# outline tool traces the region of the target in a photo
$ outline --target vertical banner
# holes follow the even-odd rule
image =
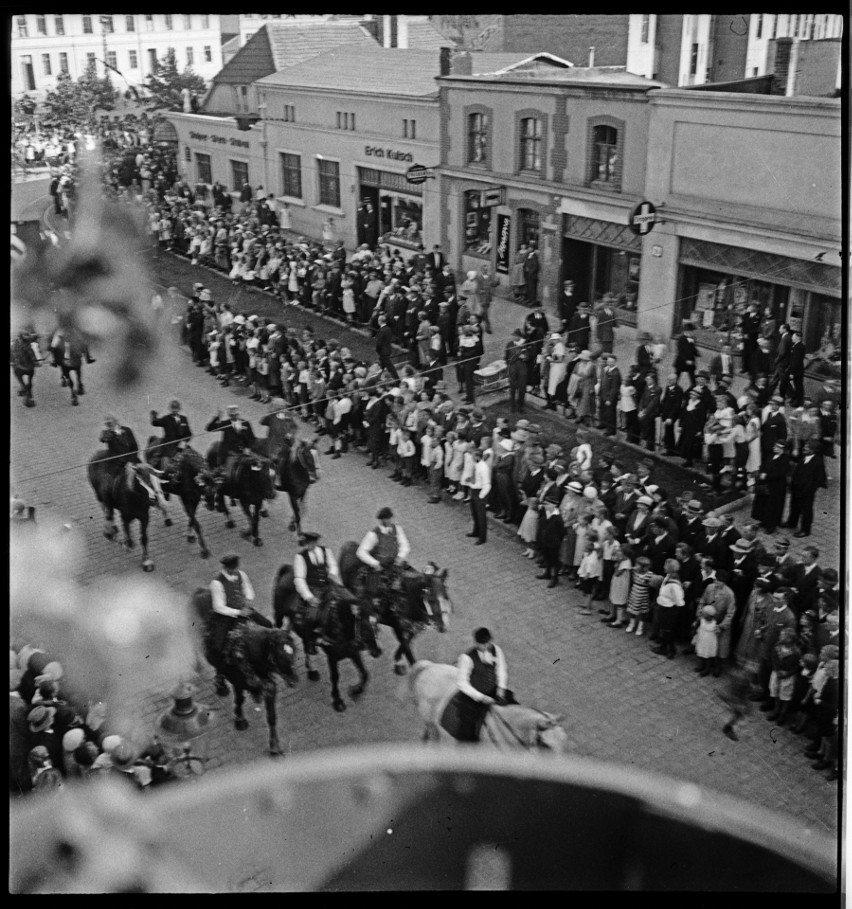
[[[510,237],[511,215],[499,214],[497,217],[497,247],[496,270],[498,273],[509,274]]]

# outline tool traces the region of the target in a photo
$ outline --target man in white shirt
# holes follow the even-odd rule
[[[321,534],[311,531],[303,531],[299,537],[299,542],[305,547],[295,555],[293,564],[294,586],[306,607],[304,622],[306,651],[310,654],[316,653],[315,639],[317,630],[325,625],[328,608],[328,595],[332,584],[343,586],[337,562],[331,550],[318,544]]]
[[[486,501],[491,489],[491,468],[483,453],[480,449],[476,449],[473,453],[475,463],[473,484],[471,484],[470,505],[473,522],[473,530],[466,536],[478,538],[475,545],[483,545],[487,540],[487,528]]]
[[[411,549],[403,528],[393,521],[393,511],[388,507],[383,507],[376,515],[379,524],[366,534],[356,552],[358,559],[373,569],[367,577],[367,590],[372,597],[377,598],[382,577],[388,587],[393,587],[397,579],[399,570],[406,562]]]
[[[515,703],[515,699],[507,689],[507,669],[504,655],[501,648],[494,643],[490,631],[486,628],[479,628],[474,633],[475,646],[460,655],[457,664],[458,670],[456,703],[459,713],[460,724],[456,737],[459,741],[475,742],[479,740],[479,733],[489,707],[494,704]]]

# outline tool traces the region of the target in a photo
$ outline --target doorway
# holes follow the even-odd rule
[[[562,279],[557,291],[556,299],[560,299],[562,290],[562,283],[568,280],[573,281],[575,297],[578,303],[583,301],[592,302],[594,289],[592,285],[592,253],[594,247],[590,244],[574,240],[563,238],[562,245]]]
[[[379,191],[377,187],[366,186],[361,184],[359,196],[360,200],[356,214],[357,234],[357,244],[367,243],[371,248],[378,242],[378,217]]]

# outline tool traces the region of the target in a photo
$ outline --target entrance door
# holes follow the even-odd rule
[[[574,292],[577,302],[593,302],[592,270],[594,246],[590,244],[574,240],[563,238],[562,245],[562,282],[569,280],[574,281]],[[562,285],[557,290],[557,299],[561,299]]]
[[[378,188],[361,185],[360,190],[360,200],[356,215],[357,229],[357,244],[368,243],[371,248],[378,242],[378,224],[379,192]]]

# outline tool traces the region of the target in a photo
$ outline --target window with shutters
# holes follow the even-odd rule
[[[92,34],[93,30],[92,15],[84,15],[82,18],[83,34]]]
[[[317,157],[317,163],[319,204],[340,208],[340,183],[339,162]]]
[[[302,199],[301,166],[301,156],[293,153],[280,153],[281,170],[282,180],[282,190],[281,195],[298,199]]]
[[[588,183],[609,190],[621,191],[623,164],[624,122],[610,116],[601,116],[590,120],[588,124]]]
[[[542,139],[543,133],[541,120],[534,118],[523,118],[521,121],[520,148],[520,169],[530,171],[542,171]]]

